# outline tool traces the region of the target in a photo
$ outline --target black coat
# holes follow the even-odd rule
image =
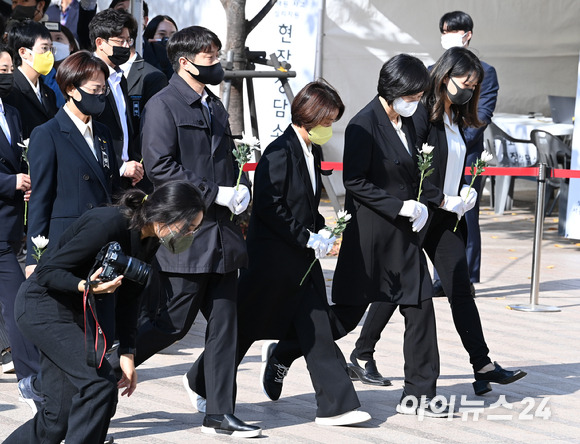
[[[42,99],[42,104],[39,100],[27,79],[20,69],[14,69],[14,82],[13,87],[9,95],[2,101],[16,108],[22,117],[22,135],[23,139],[28,139],[32,133],[33,129],[51,119],[58,112],[55,93],[39,78],[40,91]]]
[[[86,141],[65,111],[61,109],[53,119],[35,129],[32,134],[28,151],[30,160],[32,191],[29,205],[28,228],[28,251],[27,264],[35,264],[31,238],[42,234],[50,240],[49,246],[55,245],[66,228],[87,210],[112,202],[112,195],[120,190],[118,169],[112,148],[110,133],[106,127],[93,120],[94,146],[99,155],[102,150],[107,153],[110,165],[107,169],[97,162]]]
[[[5,116],[10,130],[11,138],[11,143],[9,143],[3,131],[0,128],[0,241],[7,241],[14,242],[22,240],[24,232],[24,208],[23,191],[16,190],[17,174],[27,172],[27,168],[22,156],[22,149],[18,146],[18,142],[22,142],[20,117],[16,109],[8,105],[4,104]]]
[[[230,219],[231,213],[228,208],[214,203],[219,186],[235,187],[239,169],[232,153],[234,145],[228,120],[228,114],[220,100],[209,91],[208,103],[212,113],[211,128],[206,123],[202,109],[201,98],[179,75],[174,74],[167,87],[150,99],[145,108],[142,119],[142,147],[145,170],[154,187],[173,180],[188,180],[199,188],[207,207],[203,223],[195,241],[186,252],[175,255],[164,249],[159,250],[157,257],[163,271],[179,273],[229,273],[247,265],[247,254],[241,230]],[[250,187],[247,177],[242,175],[242,183]]]
[[[253,339],[272,338],[284,339],[300,300],[305,294],[300,292],[300,281],[315,258],[313,249],[306,247],[310,232],[317,232],[325,226],[325,220],[318,210],[321,192],[321,152],[319,146],[312,144],[316,175],[316,195],[313,190],[302,147],[294,130],[290,125],[282,135],[269,145],[263,154],[255,171],[253,204],[247,239],[249,262],[248,270],[243,272],[239,282],[238,309],[240,326],[245,335]],[[326,298],[325,285],[320,265],[318,261],[309,274],[309,279],[313,280],[318,296]],[[309,294],[305,297],[316,297]]]
[[[412,155],[405,149],[377,96],[348,123],[345,134],[344,165],[343,180],[347,192],[345,208],[353,216],[345,231],[333,282],[333,302],[347,305],[361,305],[376,301],[386,301],[404,305],[413,305],[432,297],[432,288],[425,258],[420,246],[419,234],[413,232],[409,219],[398,215],[405,200],[417,199],[420,175],[418,171],[415,129],[411,118],[402,118],[402,128],[406,136]],[[439,191],[424,184],[421,200],[426,203],[428,199],[440,199]]]

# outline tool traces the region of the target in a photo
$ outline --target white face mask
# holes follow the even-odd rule
[[[63,60],[70,55],[70,48],[68,44],[66,44],[59,42],[53,42],[54,53],[54,57],[55,61],[59,61]]]
[[[465,33],[461,34],[453,32],[442,34],[441,39],[441,43],[442,47],[446,50],[453,47],[462,47],[466,45],[463,42],[463,38],[465,35]]]
[[[418,106],[419,101],[415,101],[409,102],[405,101],[403,98],[399,97],[394,100],[392,106],[394,111],[398,113],[401,117],[411,117],[415,112]]]

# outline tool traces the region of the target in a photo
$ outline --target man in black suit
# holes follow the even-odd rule
[[[23,122],[22,135],[24,139],[28,139],[33,129],[51,119],[57,112],[56,98],[54,93],[49,87],[45,85],[40,77],[49,73],[54,63],[54,57],[52,53],[52,42],[50,33],[43,24],[29,21],[14,26],[8,33],[7,44],[14,52],[14,64],[17,68],[14,72],[14,86],[10,94],[5,98],[5,102],[18,110],[21,116],[25,116]]]
[[[3,99],[10,90],[12,73],[12,59],[10,50],[0,43],[0,303],[10,343],[15,370],[18,380],[37,374],[39,370],[38,353],[34,345],[24,338],[17,326],[14,316],[14,302],[18,290],[25,277],[16,256],[20,248],[24,232],[24,201],[29,198],[31,183],[19,144],[22,140],[20,117],[16,109],[4,103]]]
[[[129,33],[129,29],[136,26],[134,18],[128,13],[107,9],[96,14],[90,24],[90,38],[95,54],[109,66],[109,75],[108,82],[111,91],[108,95],[104,112],[95,119],[108,126],[113,139],[113,143],[123,187],[127,188],[135,185],[143,178],[144,172],[139,151],[135,143],[133,129],[128,107],[127,90],[127,83],[119,66],[128,61],[130,54],[130,47],[133,41]]]
[[[186,335],[200,309],[207,321],[204,368],[206,377],[204,387],[196,391],[206,394],[207,404],[202,433],[224,433],[244,437],[258,436],[262,431],[259,427],[247,425],[233,415],[234,411],[237,335],[237,283],[238,269],[247,266],[247,254],[241,230],[230,219],[232,213],[239,214],[247,208],[250,198],[249,183],[244,176],[238,190],[235,186],[238,170],[232,152],[234,146],[228,121],[228,114],[218,97],[206,88],[206,84],[218,85],[225,75],[217,57],[222,44],[216,34],[205,28],[193,26],[178,31],[168,43],[168,54],[176,72],[165,89],[153,97],[144,108],[142,130],[142,148],[147,175],[156,187],[169,181],[185,179],[196,185],[202,193],[207,208],[203,224],[192,246],[186,252],[175,254],[159,250],[157,257],[160,269],[159,276],[166,302],[160,309],[155,319],[143,319],[138,333],[136,361],[137,365]],[[201,369],[199,358],[187,374],[190,388],[195,391]]]
[[[135,45],[138,31],[137,26],[133,26],[128,30],[133,41],[130,49],[131,55],[128,61],[120,66],[127,81],[128,95],[128,112],[132,120],[133,134],[133,140],[135,145],[140,146],[140,130],[142,113],[145,105],[151,97],[164,88],[168,84],[166,76],[162,72],[145,61],[136,50]],[[146,176],[139,184],[139,188],[149,193],[153,188],[151,183]]]

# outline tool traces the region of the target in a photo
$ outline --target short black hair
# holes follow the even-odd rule
[[[216,34],[209,29],[199,26],[191,26],[176,32],[169,40],[167,46],[168,57],[176,73],[179,69],[179,58],[185,57],[191,60],[200,52],[206,52],[210,50],[212,45],[215,45],[219,51],[222,46],[221,42]]]
[[[473,31],[473,21],[469,14],[462,11],[455,11],[446,13],[442,16],[439,23],[439,28],[442,35],[444,31],[444,25],[447,24],[447,31]]]
[[[9,54],[12,59],[14,59],[14,55],[13,51],[10,47],[5,44],[0,42],[0,54],[5,52]]]
[[[96,38],[101,38],[107,40],[111,38],[121,36],[124,27],[129,30],[137,26],[134,17],[129,13],[112,9],[105,9],[94,16],[89,25],[89,37],[92,50],[96,51]]]
[[[147,25],[143,34],[144,41],[147,41],[153,38],[155,34],[160,23],[164,21],[170,21],[175,27],[177,31],[178,27],[176,23],[171,17],[166,15],[158,15],[150,20]]]
[[[15,23],[8,33],[7,40],[7,44],[14,52],[13,62],[15,67],[21,66],[22,62],[19,54],[19,50],[21,47],[32,49],[35,43],[39,39],[47,39],[52,41],[50,31],[46,28],[44,24],[30,20],[26,20],[19,23]]]
[[[149,11],[147,2],[144,1],[143,4],[143,16],[147,18],[148,14]],[[117,4],[126,0],[112,0],[108,8],[110,9],[114,8]]]
[[[379,79],[377,89],[379,96],[386,100],[390,106],[395,99],[399,97],[416,95],[429,89],[430,81],[429,74],[427,69],[422,61],[416,57],[406,54],[398,54],[384,63],[380,71]]]

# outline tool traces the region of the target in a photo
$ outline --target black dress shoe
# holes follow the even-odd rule
[[[247,424],[234,416],[233,414],[227,414],[223,415],[207,415],[204,417],[203,424],[201,429],[202,433],[211,434],[222,434],[244,438],[250,438],[260,436],[263,430],[260,427]]]
[[[272,355],[277,343],[277,341],[263,344],[262,356],[261,381],[262,390],[270,400],[277,401],[280,397],[283,385],[283,381],[287,374],[289,369],[290,368],[282,364]]]
[[[419,416],[437,418],[452,417],[454,413],[453,410],[450,410],[448,405],[444,404],[442,400],[437,400],[433,398],[426,398],[424,397],[418,398],[414,396],[408,396],[404,390],[401,399],[399,403],[396,407],[396,411],[401,414],[412,415],[417,415]]]
[[[444,291],[440,280],[434,280],[433,283],[433,297],[445,297],[446,295]]]
[[[527,373],[521,370],[510,371],[504,369],[496,362],[494,362],[495,369],[484,373],[475,372],[475,381],[473,384],[474,390],[476,395],[482,395],[492,390],[490,383],[492,382],[504,385],[517,381],[527,375]]]
[[[392,385],[391,381],[381,375],[377,368],[375,360],[366,361],[364,370],[360,365],[353,352],[350,357],[351,363],[346,364],[351,380],[359,380],[365,384],[379,386],[390,386]]]

